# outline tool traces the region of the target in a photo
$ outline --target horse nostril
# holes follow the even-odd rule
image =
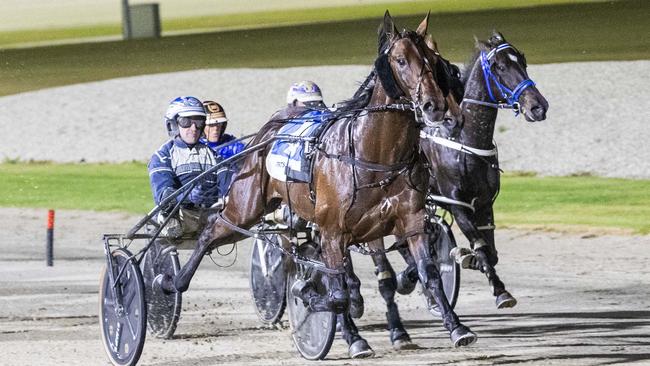
[[[542,118],[545,114],[544,108],[538,104],[531,109],[532,114],[536,117],[538,118]]]

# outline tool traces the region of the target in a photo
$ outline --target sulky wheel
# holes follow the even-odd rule
[[[319,294],[325,295],[327,290],[323,280],[323,275],[319,272],[314,270],[310,271],[303,265],[291,263],[287,273],[287,309],[293,342],[302,356],[309,360],[321,360],[328,354],[335,336],[336,326],[336,314],[330,311],[326,312],[312,312],[306,307],[301,299],[293,295],[291,289],[294,283],[299,280],[312,280]],[[302,255],[313,259],[317,259],[315,247],[307,243],[299,247],[299,253],[302,248]]]
[[[447,299],[452,309],[455,307],[458,297],[460,285],[460,267],[449,254],[451,250],[456,247],[456,243],[450,227],[446,222],[441,219],[433,224],[433,232],[430,236],[430,247],[436,253],[432,253],[436,259],[436,264],[441,276],[444,291]],[[435,315],[439,315],[438,307],[428,293],[426,297],[430,309]]]
[[[251,256],[250,279],[251,292],[256,311],[258,316],[262,322],[269,325],[280,321],[284,311],[286,303],[286,298],[285,294],[286,286],[286,277],[283,253],[281,249],[272,244],[262,239],[257,239],[254,243]],[[280,246],[278,234],[272,234],[267,238],[274,243]]]
[[[111,252],[113,268],[105,268],[100,279],[100,297],[99,316],[102,338],[106,352],[111,362],[115,365],[135,365],[140,357],[145,341],[146,310],[144,296],[143,280],[138,266],[134,264],[134,260],[129,260],[131,254],[128,250],[121,248]],[[124,269],[118,279],[118,274],[123,267]],[[113,287],[113,279],[118,284]]]
[[[163,246],[155,242],[146,252],[141,263],[141,267],[145,285],[145,295],[147,307],[147,328],[151,334],[158,338],[171,339],[174,333],[180,316],[182,304],[182,295],[180,292],[168,293],[164,292],[160,287],[158,283],[154,283],[156,277],[162,274],[166,274],[173,277],[177,274],[180,268],[178,253],[175,247],[171,246]]]

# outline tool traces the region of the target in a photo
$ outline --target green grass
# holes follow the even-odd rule
[[[596,177],[536,177],[529,174],[511,175],[502,177],[502,190],[496,205],[496,224],[500,227],[541,227],[562,230],[570,227],[620,230],[644,234],[650,234],[650,181],[600,178]],[[20,163],[0,163],[0,207],[27,207],[108,211],[119,211],[146,214],[153,206],[146,167],[144,163],[112,164],[76,164]]]
[[[0,96],[49,87],[136,75],[208,68],[243,67],[278,67],[343,64],[371,64],[376,55],[376,32],[383,10],[375,18],[293,26],[228,31],[168,37],[160,39],[76,44],[25,49],[0,49]],[[608,60],[650,59],[650,38],[642,36],[650,33],[650,23],[647,18],[650,2],[643,0],[557,5],[529,8],[475,11],[463,13],[442,13],[432,15],[429,28],[437,40],[443,54],[454,61],[465,61],[473,49],[473,34],[485,38],[493,28],[502,31],[509,40],[525,52],[530,63]],[[396,17],[398,26],[415,28],[423,17],[419,16]]]
[[[650,233],[650,180],[640,180],[612,179],[586,176],[574,177],[544,177],[505,175],[502,180],[502,190],[495,206],[497,225],[514,226],[534,226],[560,229],[574,227],[606,228],[627,230],[644,234]]]
[[[90,210],[105,211],[123,211],[133,213],[147,213],[153,206],[152,196],[149,186],[147,169],[144,163],[107,164],[62,164],[40,163],[13,163],[0,164],[0,206]]]

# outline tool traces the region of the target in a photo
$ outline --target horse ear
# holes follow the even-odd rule
[[[433,38],[431,34],[428,34],[424,37],[425,43],[427,46],[429,48],[437,53],[438,53],[437,44]]]
[[[417,28],[416,31],[417,34],[423,37],[425,36],[427,32],[428,24],[430,14],[430,10]]]
[[[387,36],[387,40],[390,41],[394,38],[399,34],[399,32],[395,26],[392,18],[388,10],[386,10],[384,17],[383,27],[383,31],[386,35]]]
[[[475,47],[480,50],[482,51],[489,52],[489,51],[491,48],[491,46],[487,43],[483,41],[480,41],[475,35],[474,37],[475,43]]]
[[[489,40],[489,42],[492,46],[496,46],[506,41],[505,40],[505,39],[501,33],[495,30],[493,30],[492,34]]]

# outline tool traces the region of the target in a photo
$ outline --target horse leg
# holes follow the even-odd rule
[[[387,308],[386,316],[391,343],[396,350],[405,349],[412,343],[409,335],[405,329],[401,321],[397,305],[394,300],[397,284],[395,273],[384,252],[382,252],[372,255],[372,259],[375,265],[375,271],[378,281],[378,289],[386,304]],[[378,239],[368,244],[373,249],[384,249],[383,239]]]
[[[455,251],[453,255],[458,262],[470,263],[463,268],[477,269],[485,274],[492,289],[493,294],[496,298],[496,304],[497,308],[507,308],[514,307],[517,301],[506,289],[504,284],[498,276],[494,267],[498,263],[498,258],[494,240],[494,229],[479,230],[476,224],[476,220],[480,220],[487,223],[492,223],[492,208],[483,212],[470,216],[465,208],[452,208],[452,211],[459,227],[469,241],[474,252],[470,261],[463,261],[463,258],[459,258],[460,251]]]
[[[402,272],[398,273],[396,278],[397,286],[396,290],[399,294],[406,295],[412,293],[416,286],[418,279],[417,265],[410,252],[408,247],[403,246],[398,247],[398,251],[407,264],[407,266]]]
[[[320,241],[322,252],[322,258],[328,271],[326,271],[323,278],[324,284],[328,291],[328,294],[320,294],[316,291],[313,280],[305,281],[296,281],[291,290],[294,295],[302,299],[305,305],[309,307],[311,311],[333,311],[337,313],[348,312],[350,301],[346,280],[346,270],[341,248],[330,242],[326,233],[321,231]]]
[[[428,241],[428,234],[422,233],[408,237],[409,247],[411,252],[416,260],[419,279],[424,288],[432,294],[438,306],[444,327],[450,332],[450,337],[455,347],[470,345],[476,341],[477,337],[469,328],[462,324],[446,298],[440,274],[430,253]]]
[[[349,346],[348,352],[351,358],[362,358],[373,357],[374,352],[365,339],[360,336],[358,329],[348,311],[337,315],[337,320],[341,327],[342,338],[346,341]]]
[[[350,255],[348,255],[347,260],[344,261],[344,266],[346,273],[346,283],[349,291],[350,301],[350,306],[349,310],[352,317],[357,319],[361,318],[364,312],[364,300],[360,292],[360,287],[361,285],[360,280],[354,271],[352,260]]]

